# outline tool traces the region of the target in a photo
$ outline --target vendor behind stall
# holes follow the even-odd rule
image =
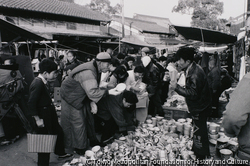
[[[193,144],[193,150],[198,159],[204,159],[210,155],[209,147],[209,143],[207,129],[207,118],[210,114],[211,110],[211,97],[209,88],[205,73],[201,67],[194,62],[195,49],[188,47],[182,47],[177,51],[176,55],[181,58],[177,62],[181,69],[185,71],[186,75],[186,86],[182,88],[179,84],[175,84],[175,91],[180,95],[185,97],[188,108],[193,120],[194,129]]]

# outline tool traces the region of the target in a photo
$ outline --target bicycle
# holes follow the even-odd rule
[[[5,101],[0,101],[2,108],[0,111],[0,122],[2,121],[4,117],[5,117],[12,112],[15,112],[16,116],[19,118],[23,125],[24,129],[28,132],[32,132],[32,128],[29,122],[25,116],[23,112],[19,106],[18,101],[18,95],[17,97],[18,92],[13,94],[11,94],[17,86],[19,80],[21,80],[22,84],[24,82],[24,78],[22,77],[18,78],[15,78],[12,80],[8,82],[1,85],[0,86],[0,90],[2,89],[1,93],[4,90],[8,93],[9,99]],[[15,142],[19,137],[20,136],[16,136],[16,138],[14,138],[9,141],[2,142],[1,146],[2,145],[7,145]]]

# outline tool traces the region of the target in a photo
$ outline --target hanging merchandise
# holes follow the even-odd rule
[[[235,48],[234,53],[235,54],[234,61],[234,68],[235,78],[239,79],[241,64],[241,57],[244,56],[245,47],[245,43],[244,38],[242,38],[235,43],[235,47],[233,48]]]
[[[246,66],[245,61],[245,56],[242,56],[241,59],[240,72],[239,77],[239,81],[242,79],[245,74],[245,70]]]
[[[34,60],[36,58],[38,58],[39,52],[39,50],[35,50]]]

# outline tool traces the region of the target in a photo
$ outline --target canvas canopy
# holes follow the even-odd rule
[[[222,52],[222,51],[227,49],[228,47],[229,46],[215,47],[202,47],[202,45],[199,49],[200,52],[204,52],[213,53],[217,51],[218,52]]]
[[[173,26],[178,32],[180,34],[185,38],[209,43],[226,44],[233,43],[237,41],[237,37],[236,36],[225,33],[220,32],[218,31],[210,30],[202,28],[187,27],[181,26]]]

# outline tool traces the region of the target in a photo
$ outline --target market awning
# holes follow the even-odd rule
[[[226,44],[233,43],[237,41],[237,37],[233,35],[228,34],[217,31],[200,28],[189,27],[177,26],[173,26],[178,32],[180,34],[185,38],[204,42],[222,44]]]
[[[176,44],[185,43],[176,39],[156,39],[144,38],[144,36],[138,37],[140,36],[134,36],[130,35],[132,36],[125,36],[121,41],[121,42],[130,44],[140,46],[144,46],[158,48],[167,48],[175,45],[172,44],[174,44],[178,45]],[[171,44],[173,45],[168,45],[167,43]]]
[[[134,36],[124,36],[126,37],[122,38],[121,42],[130,44],[135,45],[142,46],[153,47],[151,45],[138,38]]]
[[[215,47],[202,47],[202,45],[199,49],[200,52],[205,52],[212,53],[217,52],[221,52],[227,49],[228,47],[229,46]]]
[[[0,17],[0,22],[1,40],[3,42],[11,42],[22,41],[31,40],[40,41],[45,40],[45,38],[39,35],[33,33],[27,30],[13,24],[5,20],[3,19],[5,18]]]

